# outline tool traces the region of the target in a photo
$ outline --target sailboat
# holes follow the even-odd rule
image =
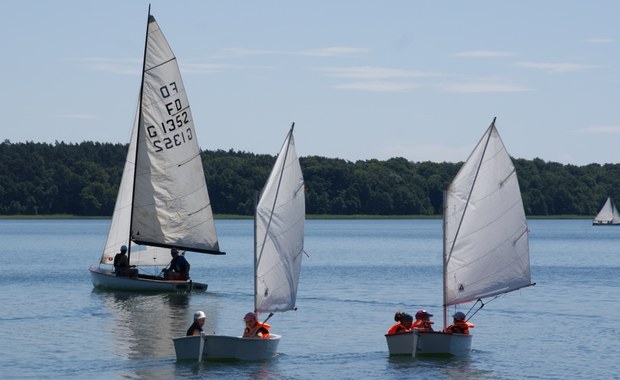
[[[593,225],[597,226],[600,225],[620,225],[620,214],[617,209],[610,197],[608,197],[605,203],[599,212],[596,216],[593,221]]]
[[[444,331],[448,325],[448,307],[474,302],[469,311],[480,304],[470,317],[484,306],[483,299],[491,300],[513,291],[532,285],[529,255],[528,228],[515,168],[496,129],[495,118],[444,194],[444,214],[443,233],[444,237],[443,274],[443,319]],[[390,354],[425,355],[466,355],[471,351],[472,335],[441,332],[420,331],[415,329],[412,333],[386,336]]]
[[[304,245],[305,200],[303,176],[295,148],[293,134],[294,122],[288,133],[256,206],[254,222],[254,311],[259,314],[270,313],[267,320],[276,312],[283,312],[296,309],[295,305]],[[177,360],[211,360],[215,359],[240,360],[263,360],[275,357],[281,335],[270,333],[268,338],[244,338],[240,336],[208,335],[175,338],[174,343]]]
[[[134,277],[119,276],[114,273],[113,262],[122,245],[126,246],[130,265],[140,268],[144,266],[165,267],[171,260],[171,249],[211,254],[225,254],[220,249],[191,111],[176,59],[155,19],[150,13],[149,9],[140,94],[121,182],[110,227],[99,265],[89,267],[93,285],[98,288],[143,291],[206,291],[207,284],[186,280],[167,280],[158,273],[148,274],[140,273]]]

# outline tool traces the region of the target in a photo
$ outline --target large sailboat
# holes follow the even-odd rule
[[[211,254],[225,254],[220,250],[191,110],[176,59],[149,7],[140,94],[127,156],[110,227],[99,265],[89,267],[93,285],[98,288],[145,291],[205,291],[208,285],[191,280],[168,280],[158,273],[141,273],[142,267],[165,267],[171,260],[171,249]],[[137,276],[119,276],[111,266],[122,245],[126,247],[129,264],[139,269]]]
[[[469,317],[473,316],[484,305],[483,300],[493,299],[506,293],[532,285],[529,255],[528,228],[515,168],[496,129],[495,118],[444,194],[444,211],[443,300],[443,318],[444,332],[448,324],[448,308],[461,304],[475,302],[481,304]],[[422,331],[416,329],[408,334],[385,335],[390,354],[425,355],[465,355],[471,351],[472,335],[443,332]],[[477,305],[472,304],[470,311]]]
[[[620,214],[617,209],[610,197],[608,197],[605,203],[599,212],[595,217],[593,221],[593,225],[597,226],[602,225],[607,225],[605,226],[614,225],[620,225]]]
[[[293,135],[294,123],[286,138],[262,192],[255,211],[254,238],[254,312],[261,314],[269,313],[267,320],[276,312],[283,312],[295,309],[296,299],[304,245],[305,199],[303,175],[296,151]],[[276,354],[281,335],[270,333],[268,338],[258,337],[245,338],[240,336],[208,335],[175,338],[174,342],[177,360],[262,360],[273,358]]]

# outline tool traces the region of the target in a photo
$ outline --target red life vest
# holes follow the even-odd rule
[[[453,333],[468,335],[469,335],[469,328],[475,328],[474,324],[464,321],[456,321],[451,325],[446,328],[446,332]]]
[[[244,337],[247,337],[247,335],[253,332],[253,335],[249,337],[258,337],[257,335],[258,333],[262,333],[262,338],[264,339],[268,339],[269,337],[269,332],[270,326],[269,324],[257,322],[255,326],[251,329],[247,327],[246,326],[244,333]]]
[[[412,328],[418,328],[418,330],[425,331],[433,331],[433,329],[431,325],[433,324],[433,322],[426,320],[417,320],[413,323]]]
[[[387,334],[389,335],[396,334],[400,334],[409,332],[411,330],[409,330],[403,325],[400,322],[395,324],[388,330]]]

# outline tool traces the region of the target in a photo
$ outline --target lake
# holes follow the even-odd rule
[[[441,276],[442,228],[440,220],[307,220],[305,245],[308,256],[303,259],[296,311],[277,314],[269,320],[273,332],[282,335],[277,358],[262,363],[176,363],[172,338],[184,334],[196,309],[207,313],[206,332],[230,335],[242,334],[242,316],[253,308],[252,220],[215,220],[224,256],[188,254],[194,280],[210,284],[207,294],[139,294],[93,290],[88,267],[98,262],[110,220],[0,220],[0,237],[4,270],[0,278],[0,370],[4,379],[28,378],[141,379],[202,378],[293,379],[513,379],[620,378],[620,331],[616,320],[620,315],[620,227],[593,227],[590,220],[530,220],[530,251],[533,281],[538,285],[513,292],[489,303],[473,317],[473,352],[465,358],[418,359],[389,356],[384,336],[397,309],[412,313],[422,308],[434,314],[435,325],[441,327],[442,280]]]

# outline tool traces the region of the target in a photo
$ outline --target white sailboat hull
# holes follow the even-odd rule
[[[145,291],[168,292],[205,292],[208,285],[191,281],[175,281],[160,279],[154,276],[147,276],[141,275],[137,278],[133,278],[120,276],[116,276],[113,271],[92,266],[89,269],[91,275],[91,279],[94,287],[102,289],[130,291]]]
[[[468,335],[439,332],[422,332],[416,331],[413,333],[414,337],[414,342],[415,352],[412,353],[413,356],[436,355],[441,355],[464,356],[469,354],[471,350],[472,336]]]
[[[257,361],[266,360],[275,357],[281,336],[276,334],[270,334],[269,339],[257,338],[244,338],[237,336],[207,335],[173,338],[177,361],[192,360],[226,360]]]
[[[412,355],[413,351],[413,340],[414,342],[413,331],[408,333],[385,335],[388,348],[390,355]]]
[[[471,350],[472,335],[455,334],[439,332],[424,332],[416,331],[410,333],[389,335],[385,335],[390,355],[410,355],[415,357],[428,355],[445,356],[464,356],[469,354]]]

